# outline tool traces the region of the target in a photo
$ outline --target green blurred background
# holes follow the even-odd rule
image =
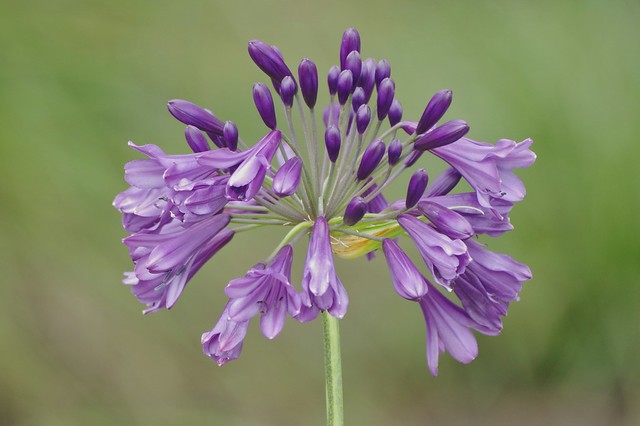
[[[466,367],[443,355],[438,379],[430,376],[426,367],[424,322],[418,307],[394,295],[383,260],[339,262],[338,268],[353,301],[342,325],[346,414],[348,425],[471,425],[640,425],[640,236],[638,176],[640,95],[640,4],[635,1],[371,1],[366,2],[66,1],[0,2],[0,307],[0,425],[321,425],[325,421],[320,322],[304,325],[291,322],[274,342],[263,339],[254,323],[240,359],[220,369],[200,352],[199,336],[214,324],[225,302],[222,286],[271,252],[279,232],[259,234],[260,240],[241,235],[191,282],[175,310],[142,317],[141,306],[120,282],[122,271],[130,269],[118,213],[110,206],[114,195],[125,188],[122,164],[139,156],[125,146],[127,141],[158,144],[171,153],[185,152],[182,126],[169,116],[164,105],[170,98],[184,98],[209,107],[223,119],[235,119],[245,140],[254,140],[265,131],[251,102],[251,84],[265,79],[246,54],[246,41],[257,37],[279,46],[292,67],[305,55],[315,60],[323,74],[336,61],[341,32],[350,25],[360,29],[364,55],[389,58],[407,117],[418,117],[432,92],[450,87],[456,95],[448,117],[468,120],[474,140],[534,138],[538,162],[522,173],[529,195],[511,214],[516,231],[490,243],[531,266],[535,276],[512,307],[501,337],[479,336],[480,356]]]

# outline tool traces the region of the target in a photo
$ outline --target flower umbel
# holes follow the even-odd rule
[[[288,316],[302,322],[312,321],[321,313],[343,319],[350,299],[334,267],[334,254],[347,260],[365,255],[370,259],[382,248],[396,293],[420,306],[426,322],[428,368],[436,376],[439,352],[447,351],[456,360],[467,364],[477,356],[478,347],[472,330],[491,335],[499,333],[510,302],[517,300],[523,282],[532,278],[529,268],[505,255],[490,251],[475,239],[483,234],[493,238],[513,229],[508,216],[515,203],[524,199],[525,187],[512,170],[530,166],[535,160],[530,138],[520,143],[502,138],[495,145],[466,138],[470,126],[459,118],[440,123],[452,101],[452,91],[444,89],[431,97],[418,121],[402,121],[403,113],[389,61],[363,57],[359,32],[351,28],[344,32],[336,64],[327,72],[328,98],[319,97],[318,67],[306,57],[298,65],[296,78],[278,48],[255,39],[248,44],[249,57],[265,73],[274,89],[260,81],[253,86],[253,100],[266,130],[255,144],[244,143],[234,122],[219,119],[214,113],[186,100],[169,100],[168,111],[185,126],[185,139],[192,152],[171,156],[154,145],[130,146],[148,157],[126,163],[125,178],[130,187],[116,197],[113,204],[122,214],[123,227],[130,235],[123,240],[135,265],[124,281],[149,312],[173,308],[196,272],[237,234],[273,225],[287,231],[280,243],[242,277],[230,281],[224,290],[229,300],[214,328],[202,335],[203,351],[220,365],[239,357],[251,319],[260,315],[260,330],[270,340],[281,332]],[[291,277],[295,243],[305,234],[309,237],[303,277]],[[428,153],[450,165],[442,175],[430,180],[424,164],[415,166]],[[388,204],[382,192],[400,176],[407,182],[406,198]],[[414,264],[400,246],[402,236],[414,243],[425,264]],[[474,191],[453,192],[463,178]],[[458,298],[459,304],[443,294],[443,290]]]

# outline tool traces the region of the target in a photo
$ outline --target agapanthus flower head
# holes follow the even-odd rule
[[[265,254],[242,277],[231,280],[224,290],[229,300],[214,328],[202,335],[203,351],[221,365],[239,357],[250,322],[259,315],[261,332],[271,340],[282,331],[288,316],[302,322],[314,320],[320,312],[342,319],[348,311],[347,288],[360,283],[342,283],[336,270],[335,259],[373,258],[376,251],[383,250],[394,289],[401,297],[418,303],[424,315],[427,331],[427,355],[429,370],[436,375],[439,353],[446,350],[459,362],[469,362],[477,356],[477,344],[472,330],[487,334],[499,333],[510,302],[517,300],[523,282],[532,278],[528,267],[503,254],[494,253],[476,240],[482,234],[494,237],[513,229],[508,217],[515,203],[524,199],[524,186],[512,170],[530,166],[535,159],[529,139],[519,143],[502,138],[495,145],[466,138],[470,126],[459,118],[439,124],[452,102],[452,91],[442,90],[428,97],[424,111],[417,121],[405,120],[388,60],[377,61],[363,54],[359,32],[351,27],[343,33],[337,64],[327,68],[328,94],[319,93],[318,68],[310,58],[300,60],[296,79],[278,48],[258,40],[249,41],[249,55],[271,84],[275,93],[262,81],[253,85],[253,101],[264,126],[257,122],[254,130],[265,131],[254,143],[244,142],[234,121],[220,121],[214,113],[189,101],[173,100],[167,105],[171,114],[186,126],[184,136],[191,152],[172,156],[154,145],[130,146],[147,157],[126,164],[125,181],[131,186],[113,200],[129,235],[124,240],[134,264],[124,281],[149,312],[174,307],[194,274],[237,234],[272,225],[287,231],[273,247],[255,246]],[[425,165],[416,163],[432,155],[445,161],[450,167],[430,182]],[[389,203],[382,193],[395,179],[405,179],[406,198]],[[305,235],[309,236],[302,276],[291,276],[294,252],[305,253],[296,244]],[[414,263],[400,246],[415,246],[423,261]],[[473,191],[454,192],[463,178]]]

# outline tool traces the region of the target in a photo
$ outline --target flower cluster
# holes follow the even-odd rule
[[[476,240],[477,235],[498,236],[512,229],[508,215],[515,203],[522,200],[526,190],[512,169],[528,167],[536,160],[528,139],[518,143],[504,138],[494,145],[465,138],[470,128],[462,119],[440,123],[452,101],[452,91],[442,90],[432,97],[418,121],[404,121],[388,61],[362,57],[360,36],[355,29],[347,29],[342,37],[338,65],[331,67],[327,76],[329,103],[323,109],[324,132],[319,133],[316,109],[319,82],[316,65],[309,59],[301,60],[295,77],[278,48],[254,39],[247,47],[252,60],[269,77],[283,113],[277,115],[271,88],[260,82],[253,86],[253,101],[268,131],[253,147],[244,144],[233,121],[224,122],[210,111],[182,99],[168,102],[169,113],[185,125],[185,139],[193,153],[170,156],[154,145],[130,146],[147,157],[126,163],[125,180],[131,187],[117,196],[113,205],[122,213],[124,229],[131,234],[123,240],[135,265],[123,281],[150,312],[172,307],[178,301],[189,279],[237,233],[273,225],[289,231],[271,254],[247,271],[246,276],[229,281],[225,291],[229,301],[213,329],[202,335],[203,351],[220,365],[239,356],[250,321],[259,314],[261,332],[270,340],[280,333],[288,315],[302,322],[312,321],[322,311],[341,319],[348,309],[348,295],[334,268],[334,255],[348,259],[365,255],[371,260],[375,251],[382,249],[397,294],[419,305],[426,321],[428,366],[433,375],[437,374],[439,352],[448,351],[454,359],[467,364],[477,356],[477,342],[471,330],[490,335],[499,334],[510,302],[516,300],[523,282],[531,278],[530,269],[506,255],[492,252]],[[440,158],[450,166],[430,183],[426,170],[419,168],[409,176],[406,197],[389,204],[381,192],[401,175],[409,173],[425,152]],[[300,286],[291,276],[294,243],[304,235],[310,235]],[[403,235],[414,243],[430,279],[410,260],[398,241]],[[471,192],[453,192],[462,178],[473,188]],[[460,300],[459,305],[442,293],[449,292]]]

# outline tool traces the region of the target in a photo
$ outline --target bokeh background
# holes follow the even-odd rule
[[[252,326],[242,358],[220,369],[200,352],[199,335],[213,326],[224,304],[223,285],[271,252],[279,232],[240,236],[195,277],[174,310],[142,317],[141,307],[120,282],[122,271],[130,269],[118,213],[110,205],[115,194],[124,189],[122,164],[139,156],[125,146],[127,141],[158,144],[171,153],[184,152],[183,127],[166,113],[166,100],[182,97],[212,108],[219,117],[236,121],[245,140],[254,140],[265,131],[251,102],[251,85],[265,79],[246,54],[246,41],[257,37],[279,46],[292,67],[305,55],[315,60],[323,74],[336,60],[342,30],[353,25],[361,31],[364,55],[389,59],[407,117],[418,117],[431,94],[444,87],[456,93],[449,117],[468,120],[473,138],[483,140],[534,138],[538,160],[532,169],[521,171],[529,195],[511,214],[516,231],[490,244],[531,266],[534,276],[510,311],[501,337],[479,336],[480,356],[467,367],[442,356],[439,378],[429,376],[424,355],[425,327],[418,307],[394,295],[383,260],[337,262],[353,303],[342,325],[346,414],[348,425],[376,425],[640,425],[640,236],[638,174],[640,118],[640,4],[635,1],[393,1],[341,2],[237,1],[29,1],[0,2],[0,425],[322,425],[325,419],[320,322],[302,325],[291,321],[276,341],[268,341]]]

